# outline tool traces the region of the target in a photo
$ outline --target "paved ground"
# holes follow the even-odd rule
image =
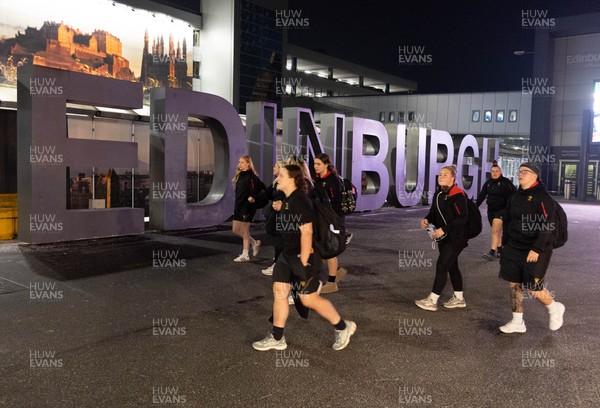
[[[524,335],[501,335],[496,328],[511,317],[507,285],[497,277],[498,264],[479,257],[488,248],[489,226],[460,256],[465,282],[466,309],[425,312],[412,303],[430,292],[436,256],[418,222],[427,210],[385,208],[347,218],[355,237],[348,251],[341,258],[349,273],[339,293],[328,295],[343,316],[356,321],[359,328],[347,349],[337,352],[330,349],[334,339],[332,327],[313,313],[306,322],[292,312],[286,331],[289,348],[284,352],[256,352],[250,345],[268,332],[272,298],[269,279],[259,272],[269,264],[272,248],[265,244],[259,261],[238,266],[230,261],[239,253],[241,244],[229,231],[189,231],[177,234],[157,234],[65,244],[30,246],[11,241],[0,246],[0,406],[15,407],[400,407],[600,407],[600,327],[599,206],[565,204],[570,224],[570,239],[566,246],[556,251],[549,272],[549,288],[567,307],[564,327],[556,332],[549,331],[547,311],[533,300],[525,299],[527,331]],[[256,236],[268,240],[259,225],[255,227]],[[441,299],[452,295],[448,285]]]

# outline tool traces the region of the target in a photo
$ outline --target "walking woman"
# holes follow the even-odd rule
[[[250,262],[249,250],[252,245],[253,256],[257,256],[259,252],[261,244],[261,240],[256,240],[250,236],[250,226],[256,211],[255,198],[258,193],[258,177],[251,159],[247,154],[239,158],[237,170],[235,175],[232,181],[235,187],[235,203],[232,227],[232,232],[242,238],[243,242],[243,253],[233,260],[235,262]]]
[[[475,204],[479,207],[486,198],[488,220],[492,229],[491,242],[491,247],[490,251],[483,254],[482,257],[491,261],[495,259],[499,258],[502,239],[502,221],[501,217],[510,197],[515,193],[516,189],[512,182],[501,174],[503,173],[495,160],[491,169],[491,178],[485,182]]]
[[[277,179],[280,169],[286,164],[281,161],[277,161],[273,168],[273,174],[275,179],[271,185],[267,186],[266,193],[267,197],[271,202],[271,204],[266,207],[266,232],[275,238],[273,242],[275,250],[274,257],[274,263],[267,268],[262,270],[263,275],[272,276],[276,261],[280,255],[282,250],[282,246],[280,238],[281,233],[277,231],[275,221],[278,214],[279,213],[272,208],[272,203],[280,201],[281,202],[285,196],[282,191],[277,190]]]
[[[431,222],[436,228],[431,238],[438,240],[439,256],[436,265],[436,273],[432,290],[429,296],[421,300],[415,301],[416,305],[424,310],[436,311],[438,300],[446,283],[449,273],[454,293],[451,299],[443,304],[445,308],[465,308],[466,304],[463,294],[463,285],[461,272],[458,265],[458,257],[467,244],[466,224],[467,220],[467,198],[465,192],[456,185],[456,165],[444,166],[440,171],[438,180],[441,190],[434,195],[432,205],[429,212],[425,218],[421,220],[421,228],[426,229]]]
[[[332,208],[344,222],[345,217],[342,211],[342,184],[335,168],[332,164],[327,154],[318,154],[314,160],[314,167],[316,175],[315,188],[320,190],[320,194],[324,194],[329,198]],[[338,285],[346,275],[347,271],[343,268],[338,269],[339,263],[337,257],[326,260],[329,274],[328,281],[321,292],[325,294],[337,292],[339,290]]]
[[[301,303],[306,307],[313,310],[334,326],[336,339],[332,347],[335,350],[341,350],[349,344],[350,338],[356,330],[356,325],[353,321],[343,320],[330,301],[320,296],[320,290],[326,280],[326,273],[321,271],[321,259],[312,247],[313,223],[314,216],[311,201],[304,191],[305,185],[302,169],[297,165],[289,164],[281,168],[277,180],[277,188],[286,195],[281,203],[273,203],[274,210],[280,211],[278,219],[278,229],[282,231],[281,239],[283,246],[283,250],[275,266],[273,274],[273,329],[264,339],[253,343],[253,348],[260,351],[274,350],[283,350],[288,347],[283,333],[289,313],[288,298],[293,286],[298,290]]]

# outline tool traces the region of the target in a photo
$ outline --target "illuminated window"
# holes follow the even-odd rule
[[[502,123],[503,121],[504,123],[504,117],[505,111],[503,110],[499,110],[497,111],[496,112],[496,122]]]
[[[484,122],[491,122],[492,120],[492,111],[490,110],[485,110],[484,113]]]
[[[385,112],[380,112],[379,115],[379,121],[381,122],[385,122],[386,114]]]
[[[395,123],[395,112],[389,112],[389,122],[393,123],[394,121]]]
[[[508,121],[511,122],[517,122],[518,118],[518,111],[516,110],[510,110],[509,112],[509,116]]]
[[[472,122],[479,122],[480,120],[480,111],[478,110],[473,110],[472,113],[472,119],[471,117]]]

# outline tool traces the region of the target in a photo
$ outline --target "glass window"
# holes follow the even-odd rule
[[[472,113],[472,119],[471,117],[472,122],[479,122],[480,120],[480,111],[478,110],[473,110]]]
[[[517,110],[510,110],[509,112],[509,116],[508,121],[511,122],[516,122],[518,118],[518,115]]]
[[[400,111],[399,113],[398,111],[398,120],[400,123],[404,123],[405,121],[405,113],[404,111]]]
[[[490,110],[485,110],[484,113],[484,122],[491,122],[492,120],[492,111]]]
[[[379,121],[381,122],[385,122],[385,118],[386,116],[385,112],[380,112],[379,115]]]
[[[408,122],[413,122],[414,120],[415,113],[416,112],[412,111],[408,113]]]
[[[504,117],[505,111],[503,110],[499,110],[497,111],[496,112],[496,122],[504,122]]]
[[[395,112],[389,112],[389,122],[393,123],[394,121],[395,123]]]

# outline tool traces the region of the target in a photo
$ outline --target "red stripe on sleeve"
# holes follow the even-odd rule
[[[456,210],[458,214],[458,215],[462,215],[461,214],[456,204],[456,202],[454,205]]]
[[[541,204],[544,215],[544,217],[547,217],[547,212],[545,208],[543,201]]]

